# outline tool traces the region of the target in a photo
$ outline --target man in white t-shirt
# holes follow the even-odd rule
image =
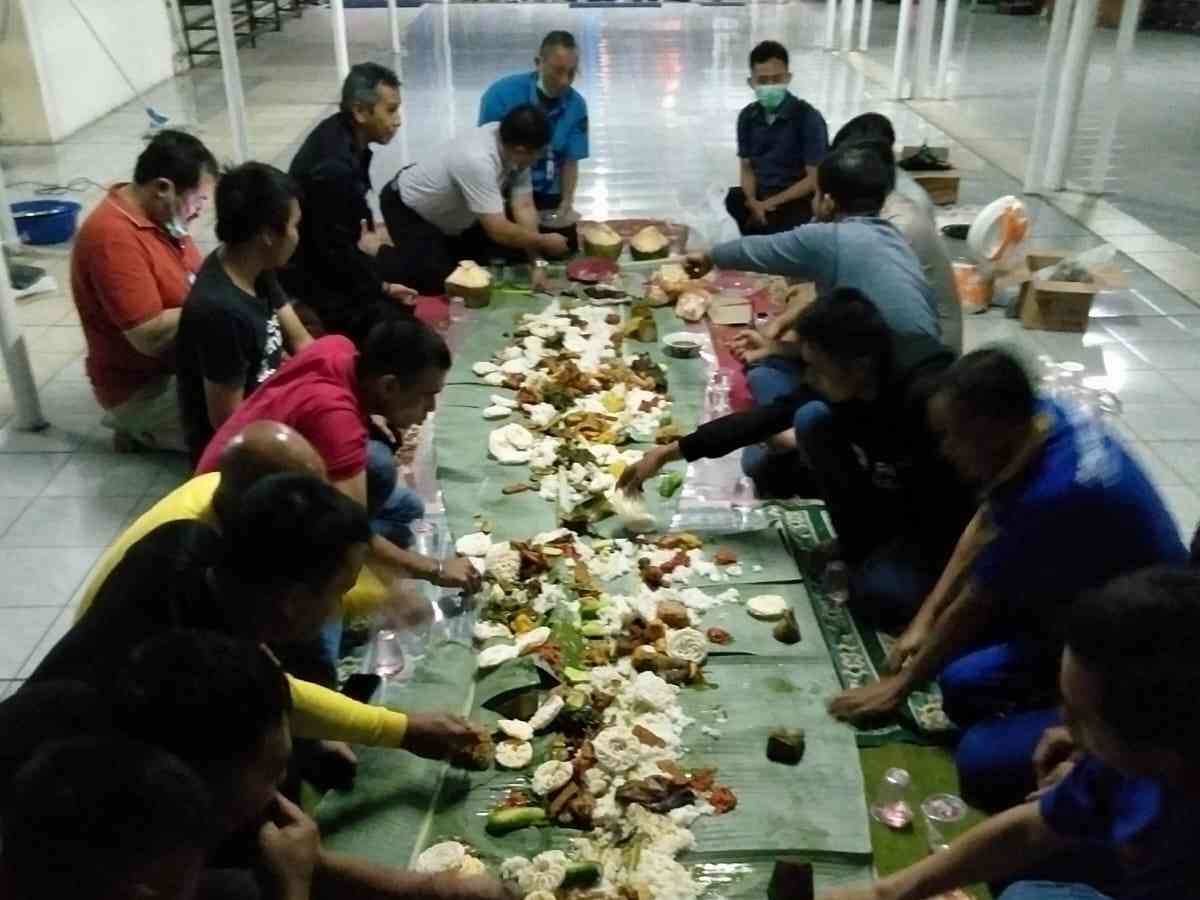
[[[533,199],[530,166],[543,155],[551,133],[544,113],[530,104],[511,110],[500,122],[483,125],[438,148],[427,157],[405,168],[381,191],[381,209],[398,255],[405,260],[404,282],[424,294],[441,294],[444,282],[460,260],[471,259],[484,265],[497,256],[509,259],[527,256],[531,263],[567,253],[567,241],[561,234],[540,234],[538,214]],[[535,288],[542,277],[543,268],[534,267]]]

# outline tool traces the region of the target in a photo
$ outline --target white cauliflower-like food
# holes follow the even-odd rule
[[[486,361],[478,361],[472,365],[472,371],[476,376],[483,377],[499,371],[498,367],[493,363]]]
[[[781,617],[788,608],[787,600],[779,594],[767,594],[753,597],[747,601],[747,610],[751,616],[762,619],[773,619]]]
[[[465,858],[462,866],[457,873],[459,877],[480,877],[486,875],[486,868],[480,859],[468,854]]]
[[[608,792],[611,782],[607,775],[599,768],[594,767],[587,770],[583,775],[584,785],[594,797],[602,797]]]
[[[559,888],[566,876],[567,862],[565,854],[561,851],[547,851],[533,858],[528,866],[521,870],[516,879],[519,888],[526,895],[536,891],[544,891],[553,892]]]
[[[512,739],[508,739],[497,743],[495,750],[495,759],[497,764],[507,769],[520,769],[528,766],[532,760],[533,748],[529,742]]]
[[[473,636],[476,642],[482,643],[494,639],[509,639],[512,637],[510,629],[501,623],[477,622],[473,628]]]
[[[491,432],[488,439],[489,452],[499,463],[507,465],[527,463],[534,440],[533,435],[520,424],[512,423],[496,429]]]
[[[516,639],[516,643],[519,654],[524,654],[545,644],[549,639],[551,635],[551,628],[544,626],[540,626],[520,635]]]
[[[514,882],[518,880],[521,873],[528,869],[531,864],[529,860],[523,857],[518,857],[514,856],[506,859],[502,862],[499,871],[499,875],[502,881]]]
[[[642,853],[639,865],[631,880],[639,896],[653,897],[657,900],[696,900],[700,894],[700,889],[687,869],[666,854],[651,851]]]
[[[514,397],[495,394],[490,395],[490,401],[493,406],[503,406],[513,410],[517,409],[520,404]]]
[[[506,376],[498,370],[489,373],[481,377],[485,384],[496,387],[503,386],[506,381]]]
[[[420,854],[416,861],[415,870],[424,873],[455,872],[461,869],[466,858],[466,849],[463,844],[453,841],[445,841],[431,846]]]
[[[506,542],[491,545],[486,552],[485,559],[485,571],[502,583],[511,584],[517,581],[520,573],[521,557],[518,551],[512,547],[510,543]]]
[[[708,642],[706,636],[698,630],[693,628],[684,628],[670,633],[667,638],[667,653],[672,657],[678,659],[696,663],[703,663],[707,656],[708,650]]]
[[[494,668],[517,657],[518,653],[516,646],[511,644],[499,644],[483,649],[479,654],[477,660],[478,668],[483,669]]]
[[[482,532],[475,532],[458,538],[455,545],[456,552],[462,556],[475,557],[485,556],[492,544],[489,534]]]
[[[551,404],[545,403],[524,406],[525,411],[533,425],[540,428],[546,428],[557,416],[557,410]]]
[[[541,704],[529,723],[535,731],[539,731],[549,726],[561,712],[565,704],[563,697],[556,695],[551,695]]]
[[[525,896],[524,900],[557,900],[556,895],[551,891],[538,890],[530,893]]]
[[[527,742],[531,740],[533,736],[533,730],[529,723],[513,719],[499,719],[497,723],[500,730],[508,737],[518,741]]]
[[[482,415],[485,420],[495,420],[508,417],[513,411],[510,407],[501,405],[492,405],[487,407],[482,411]]]
[[[556,761],[551,760],[542,764],[535,769],[532,778],[532,790],[540,796],[546,796],[563,787],[573,778],[574,767],[570,762]]]
[[[633,696],[636,704],[640,707],[653,710],[666,710],[673,706],[676,700],[678,689],[665,681],[653,672],[640,672],[635,679],[633,687]]]
[[[613,774],[622,774],[637,765],[642,749],[640,743],[632,731],[627,728],[617,726],[604,729],[595,737],[593,745],[598,764],[606,771]]]

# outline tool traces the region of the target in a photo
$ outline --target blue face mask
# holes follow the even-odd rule
[[[755,86],[755,94],[758,102],[768,113],[773,112],[779,108],[786,97],[788,90],[787,85],[779,84]]]

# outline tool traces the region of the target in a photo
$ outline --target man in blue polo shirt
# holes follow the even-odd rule
[[[918,900],[977,882],[1004,882],[1038,869],[1054,880],[1020,881],[1008,888],[999,900],[1095,900],[1105,895],[1120,900],[1195,900],[1200,894],[1200,768],[1196,754],[1200,731],[1195,699],[1200,695],[1200,658],[1194,641],[1200,632],[1200,573],[1180,567],[1157,567],[1127,575],[1076,601],[1067,618],[1059,679],[1063,714],[1080,755],[1063,778],[1035,801],[1028,801],[986,821],[940,852],[875,883],[831,892],[822,900]]]
[[[528,104],[539,107],[547,117],[551,131],[551,139],[544,156],[535,162],[531,170],[534,200],[537,209],[562,219],[572,213],[578,179],[578,163],[589,156],[587,103],[572,86],[578,67],[578,54],[574,37],[566,31],[551,31],[542,41],[535,63],[535,70],[507,76],[492,84],[481,98],[479,125],[500,121],[515,108]]]
[[[1177,526],[1146,474],[1103,425],[1081,409],[1038,398],[1023,365],[1003,349],[982,349],[967,355],[948,370],[930,404],[931,421],[941,434],[942,451],[964,478],[984,489],[984,501],[939,582],[897,644],[892,662],[897,671],[875,684],[843,693],[831,702],[831,712],[842,718],[859,720],[894,711],[907,694],[933,676],[939,676],[946,714],[965,731],[957,754],[963,793],[981,805],[1006,806],[1033,787],[1031,759],[1042,731],[1051,723],[1064,616],[1074,598],[1121,576],[1155,564],[1181,564],[1188,559]]]
[[[788,51],[776,41],[763,41],[753,48],[749,58],[751,74],[748,82],[757,98],[740,112],[737,123],[737,138],[740,173],[739,186],[729,189],[725,206],[743,235],[778,233],[808,222],[812,219],[817,167],[829,148],[826,122],[820,112],[788,91],[791,80]]]

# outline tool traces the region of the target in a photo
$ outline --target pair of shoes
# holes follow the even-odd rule
[[[901,168],[907,171],[913,172],[944,171],[952,169],[952,165],[938,158],[928,146],[924,143],[916,152],[896,163]]]

